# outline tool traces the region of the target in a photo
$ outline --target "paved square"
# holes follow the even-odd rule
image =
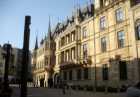
[[[54,89],[40,88],[28,88],[28,97],[126,97],[125,94],[126,93],[107,93],[109,94],[101,93],[88,92],[84,91],[77,91],[71,90],[73,91],[67,90],[66,89],[66,94],[64,95],[62,94],[62,90],[60,89]],[[18,88],[14,88],[13,92],[13,96],[11,97],[21,97],[19,96],[20,92],[20,89]]]

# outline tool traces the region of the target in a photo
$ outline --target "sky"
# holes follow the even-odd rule
[[[47,33],[48,29],[48,25],[49,17],[50,15],[51,24],[51,28],[55,27],[56,23],[59,22],[66,20],[67,16],[71,16],[72,14],[73,9],[74,11],[75,6],[79,4],[81,6],[83,6],[87,4],[87,2],[89,3],[93,0],[0,0],[0,44],[3,45],[3,44],[8,42],[12,44],[13,47],[22,48],[23,46],[24,25],[24,19],[26,15],[30,15],[31,16],[30,37],[30,50],[32,50],[34,48],[36,37],[37,34],[39,42]]]

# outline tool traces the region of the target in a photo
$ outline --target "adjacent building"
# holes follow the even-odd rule
[[[0,78],[1,80],[4,74],[4,63],[3,50],[1,45],[0,48]]]
[[[22,58],[22,49],[17,48],[13,47],[11,49],[10,59],[9,66],[9,79],[13,81],[11,82],[19,82],[20,80],[21,72]],[[5,61],[5,56],[6,52],[5,48],[7,44],[5,44],[1,47],[0,48],[0,76],[2,79],[4,75]],[[28,80],[32,81],[30,80],[32,80],[31,65],[31,52],[29,55],[29,60],[28,71],[27,69],[28,73]]]

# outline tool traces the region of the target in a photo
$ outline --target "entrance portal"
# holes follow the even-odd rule
[[[59,86],[59,85],[60,78],[57,72],[54,76],[54,85],[55,87]]]
[[[42,78],[40,80],[40,87],[44,87],[44,80],[46,79]]]

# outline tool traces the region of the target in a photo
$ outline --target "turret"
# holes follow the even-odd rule
[[[50,18],[49,16],[49,21],[48,30],[47,39],[50,40],[51,40],[51,25]]]
[[[52,36],[51,31],[51,27],[50,16],[49,18],[48,30],[47,37],[47,44],[50,49],[51,47]]]
[[[81,22],[83,18],[82,13],[80,8],[78,8],[76,13],[76,17],[75,21],[76,25],[79,25],[79,22]]]
[[[36,35],[36,39],[35,46],[34,50],[37,50],[38,48],[38,39]]]

